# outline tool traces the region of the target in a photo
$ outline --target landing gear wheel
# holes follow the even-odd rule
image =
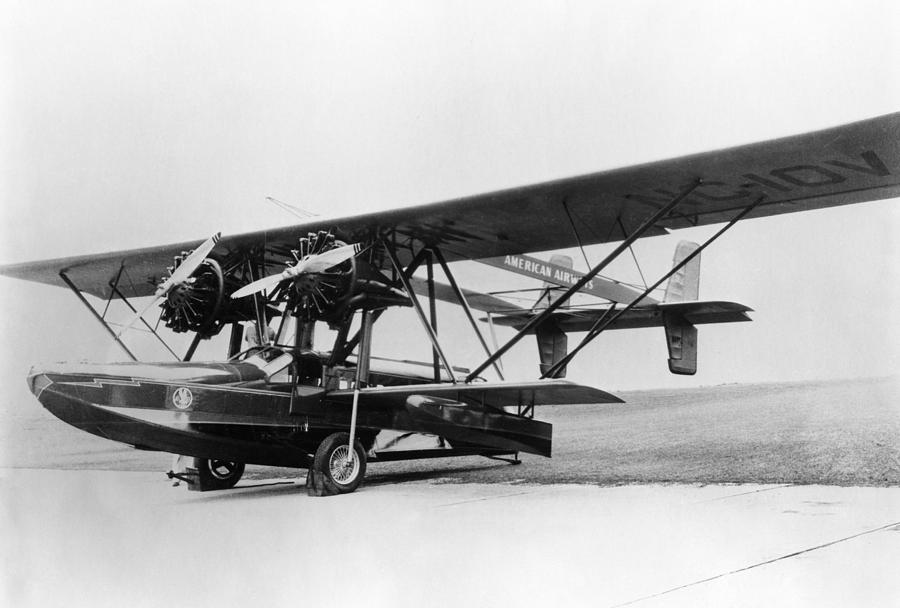
[[[194,466],[198,471],[199,491],[230,489],[235,486],[242,476],[246,465],[242,463],[216,459],[210,459],[194,458]]]
[[[361,483],[366,471],[366,455],[360,442],[355,440],[355,456],[351,462],[349,458],[349,433],[336,433],[327,437],[319,446],[315,454],[312,466],[308,474],[308,484],[309,494],[318,496],[350,493],[357,489]]]

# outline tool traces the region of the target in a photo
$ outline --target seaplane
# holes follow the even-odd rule
[[[1,275],[70,289],[130,360],[116,363],[76,363],[32,368],[26,382],[42,405],[61,420],[90,433],[140,449],[168,452],[191,460],[182,471],[169,471],[197,491],[233,488],[249,463],[305,469],[308,493],[321,496],[353,492],[362,483],[368,464],[403,459],[474,455],[519,462],[520,452],[551,457],[552,426],[535,418],[542,405],[620,403],[614,394],[564,379],[568,363],[605,330],[659,327],[665,334],[670,372],[691,375],[698,369],[698,325],[749,321],[749,307],[735,302],[702,300],[699,296],[700,253],[741,220],[900,197],[900,112],[805,134],[430,204],[329,219],[312,217],[274,229],[137,249],[0,266]],[[680,242],[671,269],[651,284],[638,287],[605,277],[601,273],[638,240],[702,225],[722,225],[703,243]],[[420,324],[433,354],[431,362],[389,360],[372,353],[372,329],[386,310],[403,307]],[[461,261],[477,261],[542,281],[536,301],[527,307],[500,295],[462,288],[451,266]],[[461,307],[483,359],[465,367],[452,365],[439,337],[436,310],[438,300]],[[538,345],[534,380],[505,381],[500,363],[506,352],[530,335]],[[126,341],[138,324],[167,346],[173,361],[139,362]],[[571,257],[543,253],[609,243],[611,251],[586,271],[574,271]],[[229,346],[221,361],[193,361],[199,343],[221,334]],[[192,334],[188,351],[176,354],[163,335]],[[128,307],[129,321],[114,324],[107,315],[112,303]],[[497,324],[513,334],[502,344],[484,335]],[[326,329],[333,338],[324,348],[315,344]],[[255,344],[243,349],[247,331]],[[569,333],[580,337],[570,348]],[[434,279],[438,269],[447,282]]]

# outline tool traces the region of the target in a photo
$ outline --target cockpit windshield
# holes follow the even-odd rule
[[[269,346],[265,347],[254,347],[235,356],[232,360],[241,361],[252,364],[262,370],[268,378],[272,379],[277,374],[278,377],[284,376],[287,378],[288,367],[293,361],[293,356],[290,352],[278,347]]]

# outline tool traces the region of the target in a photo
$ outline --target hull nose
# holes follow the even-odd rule
[[[83,372],[74,365],[40,369],[32,368],[27,375],[27,383],[29,388],[46,410],[63,421],[77,428],[105,438],[116,439],[115,431],[118,427],[127,426],[121,424],[122,418],[104,410],[110,402],[112,394],[116,387],[114,379],[112,388],[96,381],[92,374]]]
[[[41,394],[52,382],[46,372],[32,368],[29,372],[26,380],[30,391],[40,400]]]

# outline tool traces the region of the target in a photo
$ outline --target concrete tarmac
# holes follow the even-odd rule
[[[390,606],[900,606],[900,488],[770,485],[633,485],[606,487],[582,485],[463,484],[441,479],[365,486],[353,495],[312,499],[291,480],[248,481],[231,491],[196,493],[173,487],[160,473],[0,469],[1,602],[9,606],[335,606],[339,605]]]

